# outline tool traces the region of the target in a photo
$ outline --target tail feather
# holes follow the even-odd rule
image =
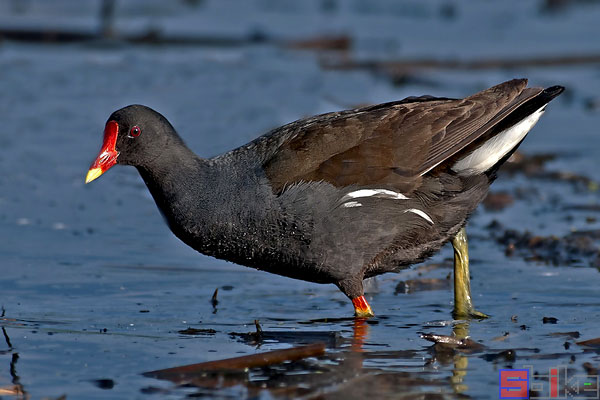
[[[545,110],[547,104],[565,90],[563,86],[554,86],[541,91],[532,87],[531,90],[539,91],[538,95],[533,97],[517,108],[504,118],[483,138],[467,150],[467,154],[459,158],[451,168],[461,175],[473,175],[487,172],[502,163],[508,154],[513,152],[537,122]],[[525,89],[522,95],[527,96],[532,95]]]

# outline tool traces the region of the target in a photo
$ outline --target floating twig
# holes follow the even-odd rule
[[[448,59],[450,60],[432,59],[400,60],[390,61],[382,61],[374,60],[366,61],[346,60],[336,61],[326,60],[321,64],[325,69],[344,70],[354,70],[359,69],[368,70],[386,73],[392,76],[428,69],[473,70],[500,69],[510,69],[528,67],[543,67],[566,66],[590,64],[600,64],[600,54],[581,54],[579,55],[571,55],[506,59],[507,58],[491,59],[469,60]]]
[[[433,334],[425,333],[420,336],[424,339],[434,343],[444,345],[445,347],[461,349],[478,350],[485,348],[481,343],[476,342],[469,338],[461,338],[456,336],[452,336]]]
[[[260,325],[259,320],[254,320],[255,325],[256,329],[256,334],[258,335],[262,335],[263,331]]]
[[[188,365],[166,369],[147,372],[143,374],[144,376],[167,380],[178,383],[184,382],[193,379],[199,375],[212,371],[243,371],[250,368],[263,367],[271,365],[278,364],[288,361],[295,361],[310,357],[316,357],[325,354],[326,345],[322,343],[319,343],[282,350],[278,350],[257,354]]]
[[[217,306],[219,302],[217,298],[218,294],[218,287],[217,287],[214,292],[211,299],[211,303],[213,307],[215,307]]]
[[[576,342],[577,345],[591,347],[599,348],[600,346],[600,337],[598,338],[596,338],[583,341]]]

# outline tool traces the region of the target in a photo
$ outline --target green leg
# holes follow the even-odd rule
[[[472,303],[470,284],[468,247],[467,236],[464,226],[452,240],[454,252],[454,304],[453,317],[457,319],[484,318],[488,318],[489,316],[475,310]]]

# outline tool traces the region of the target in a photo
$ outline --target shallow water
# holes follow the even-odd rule
[[[557,99],[521,147],[525,154],[555,154],[544,170],[575,173],[599,182],[600,68],[596,65],[417,71],[395,86],[386,75],[362,70],[324,70],[319,63],[325,57],[396,59],[401,57],[494,58],[600,52],[598,22],[600,6],[582,2],[553,13],[540,11],[543,2],[473,2],[469,7],[459,2],[370,2],[306,1],[200,2],[196,7],[121,0],[116,27],[125,31],[161,25],[168,34],[215,34],[237,38],[257,29],[279,39],[300,39],[321,34],[348,33],[356,46],[345,54],[298,51],[272,43],[229,47],[135,46],[112,42],[76,44],[26,44],[8,41],[0,43],[0,139],[0,302],[4,310],[0,319],[4,340],[0,340],[0,389],[18,388],[34,398],[179,398],[190,396],[225,398],[339,397],[498,398],[498,369],[529,367],[542,374],[552,367],[568,366],[570,374],[585,374],[584,363],[600,367],[599,349],[575,343],[600,336],[599,275],[593,256],[572,257],[550,266],[526,249],[509,256],[488,227],[495,219],[505,228],[545,236],[600,229],[597,189],[559,179],[547,179],[521,174],[502,174],[492,189],[509,193],[515,203],[497,212],[480,207],[469,223],[475,305],[493,317],[465,325],[451,319],[452,296],[449,246],[425,264],[395,275],[383,275],[370,284],[368,298],[378,317],[361,324],[351,319],[351,305],[337,288],[286,279],[198,255],[170,235],[136,171],[120,166],[89,186],[82,180],[100,145],[104,121],[113,110],[131,103],[143,103],[161,111],[200,156],[213,156],[245,143],[264,131],[300,117],[359,104],[381,102],[419,94],[462,96],[509,78],[527,76],[533,85],[565,84],[569,91]],[[248,371],[244,374],[182,386],[141,375],[147,371],[286,348],[319,340],[328,344],[325,356]],[[40,1],[31,1],[22,13],[3,3],[1,24],[90,28],[96,23],[95,7],[60,0],[49,9]],[[483,347],[447,350],[422,338],[424,334],[452,335],[467,334]],[[258,343],[230,334],[255,332],[254,320],[258,320],[265,334]],[[195,335],[179,332],[190,328],[212,330]],[[209,300],[219,287],[216,307]],[[454,9],[453,18],[442,7]]]

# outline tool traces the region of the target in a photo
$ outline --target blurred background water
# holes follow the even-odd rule
[[[588,0],[489,1],[292,0],[117,0],[113,1],[39,0],[7,0],[0,3],[0,295],[4,343],[0,342],[0,396],[42,398],[179,398],[189,396],[224,398],[334,398],[339,397],[498,398],[498,369],[528,366],[542,372],[555,365],[567,365],[577,374],[600,366],[598,349],[574,342],[598,337],[599,319],[597,251],[599,158],[600,84],[600,2]],[[514,77],[527,77],[534,86],[564,85],[568,90],[552,104],[520,149],[527,155],[552,155],[544,167],[554,179],[533,178],[522,173],[501,176],[492,188],[511,195],[515,202],[500,210],[480,209],[470,222],[473,287],[477,307],[493,318],[469,325],[470,336],[485,348],[442,351],[420,336],[424,333],[451,335],[458,325],[451,319],[450,248],[446,248],[424,267],[383,276],[370,285],[369,299],[378,317],[359,330],[350,318],[351,306],[337,288],[291,280],[227,263],[195,253],[170,234],[135,169],[116,167],[92,185],[83,185],[84,175],[101,145],[103,125],[112,111],[134,102],[150,106],[167,117],[194,151],[207,158],[244,144],[267,130],[308,115],[425,94],[459,98]],[[340,340],[328,344],[327,356],[275,369],[250,370],[243,379],[184,387],[140,375],[145,371],[284,348],[312,341],[309,332],[333,332]],[[494,220],[516,231],[561,238],[574,232],[590,232],[592,255],[549,264],[510,254],[487,227]],[[229,334],[253,331],[255,318],[269,332],[296,332],[254,345]],[[178,332],[189,327],[215,330],[204,334],[188,335]],[[209,298],[220,287],[218,305],[213,308]],[[542,322],[543,317],[557,318],[557,324]]]

